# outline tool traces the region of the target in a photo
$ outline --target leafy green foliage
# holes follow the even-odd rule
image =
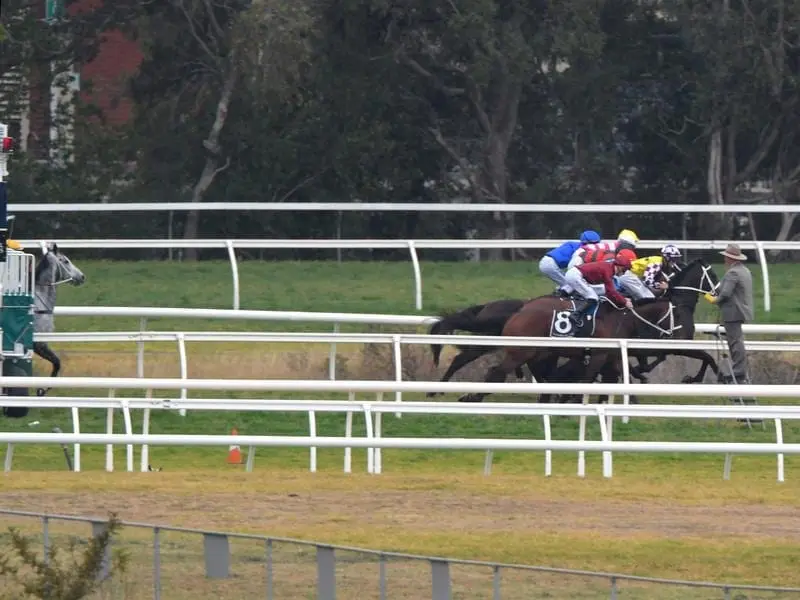
[[[794,201],[800,184],[800,119],[796,110],[800,97],[796,24],[800,7],[795,1],[685,2],[483,0],[408,2],[336,0],[191,0],[104,3],[98,10],[75,13],[76,4],[67,2],[67,17],[44,26],[22,0],[8,0],[0,13],[3,34],[0,73],[14,67],[32,73],[52,60],[84,62],[95,55],[102,33],[116,27],[138,38],[146,58],[130,84],[137,114],[130,126],[111,135],[84,127],[95,115],[84,105],[75,122],[83,137],[71,151],[72,165],[56,165],[52,176],[22,160],[12,172],[26,183],[14,192],[13,202],[37,199],[136,200],[357,201],[624,202]],[[565,236],[586,225],[609,230],[631,225],[670,238],[683,234],[680,222],[662,228],[658,215],[621,223],[619,216],[549,215],[365,215],[204,215],[185,222],[181,214],[171,226],[172,235],[310,237],[518,237]],[[97,228],[109,236],[122,229],[159,237],[167,220],[138,216]],[[727,216],[687,219],[688,235],[700,238],[731,234]],[[758,218],[757,237],[791,236],[792,222],[773,217]],[[752,196],[743,188],[757,179],[772,181],[773,197]],[[719,198],[709,188],[709,173],[719,173]],[[0,114],[23,101],[8,94]],[[232,89],[220,120],[220,105],[228,80]],[[61,232],[79,226],[64,217]],[[721,142],[712,153],[711,139]]]
[[[128,564],[128,555],[120,551],[114,552],[110,566],[107,561],[112,542],[122,524],[113,513],[102,532],[91,537],[82,550],[74,540],[65,548],[51,543],[45,558],[33,548],[31,539],[23,535],[15,528],[9,528],[9,549],[0,552],[0,580],[3,589],[0,597],[18,600],[36,599],[49,600],[80,600],[101,589],[115,576],[124,574]]]

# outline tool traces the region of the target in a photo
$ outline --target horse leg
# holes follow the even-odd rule
[[[684,383],[698,383],[704,380],[708,368],[710,367],[716,376],[719,374],[719,368],[716,362],[712,356],[706,352],[701,350],[676,350],[668,352],[662,352],[655,354],[656,360],[648,366],[643,372],[650,372],[657,366],[665,361],[668,355],[683,356],[696,359],[702,362],[700,369],[695,376],[685,375],[680,382]],[[630,373],[636,377],[635,369]],[[637,358],[641,359],[637,354]],[[644,382],[646,381],[639,378]]]
[[[492,351],[492,347],[464,347],[460,352],[453,360],[445,373],[440,380],[442,382],[449,381],[452,376],[459,370],[480,357]],[[425,397],[433,397],[441,395],[441,392],[428,392]]]
[[[53,377],[57,377],[61,368],[61,363],[59,358],[45,342],[34,342],[33,349],[34,353],[52,364],[52,368],[50,376]],[[43,396],[48,392],[50,388],[39,388],[37,391],[37,396]]]
[[[662,353],[654,353],[655,359],[652,363],[648,363],[647,359],[651,354],[634,354],[639,364],[631,370],[631,375],[643,383],[647,383],[647,378],[645,374],[651,372],[660,364],[666,360],[666,353],[660,352]]]
[[[536,361],[532,360],[527,361],[526,365],[537,382],[553,381],[553,374],[558,372],[558,367],[559,354],[554,354],[544,359]],[[539,402],[548,403],[552,401],[553,394],[539,394]]]
[[[513,372],[519,367],[532,359],[536,354],[536,350],[526,349],[507,349],[503,360],[498,364],[489,369],[484,379],[486,383],[501,383],[505,381],[509,373]],[[489,393],[470,393],[460,396],[458,402],[481,402]]]
[[[712,356],[706,352],[701,350],[684,350],[679,353],[680,355],[699,360],[702,362],[701,367],[698,372],[694,377],[686,376],[682,379],[682,383],[698,383],[704,380],[708,368],[711,367],[715,375],[719,377],[719,368],[716,362]]]

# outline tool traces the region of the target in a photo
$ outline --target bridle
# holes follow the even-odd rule
[[[673,332],[681,329],[683,325],[676,326],[674,312],[675,307],[671,301],[668,301],[668,308],[661,318],[654,322],[650,321],[639,314],[636,310],[632,308],[631,311],[634,316],[645,324],[659,332],[663,336],[672,336]],[[668,319],[668,330],[661,326],[662,323]]]
[[[670,286],[669,290],[678,290],[693,291],[702,294],[708,293],[710,294],[714,294],[719,286],[719,283],[714,283],[709,273],[713,268],[709,265],[701,265],[702,272],[700,278],[699,287],[684,285]],[[670,275],[664,275],[668,282],[668,284],[675,275],[684,271],[679,265],[675,265],[675,272]],[[707,282],[708,288],[704,287]]]
[[[74,281],[74,277],[70,276],[67,276],[67,272],[65,267],[59,258],[55,258],[55,268],[54,281],[43,284],[38,284],[50,287],[54,287],[69,282]],[[57,279],[62,273],[65,278],[63,279]],[[52,252],[46,253],[52,255]]]

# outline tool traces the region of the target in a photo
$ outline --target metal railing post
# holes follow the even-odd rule
[[[412,263],[413,273],[414,271],[415,289],[415,306],[416,310],[422,310],[423,303],[422,300],[422,285],[421,270],[415,245],[414,240],[408,240],[408,247]]]
[[[771,312],[771,296],[769,275],[768,270],[768,266],[764,249],[763,242],[757,242],[756,247],[758,258],[762,272],[763,291],[764,299],[764,308],[765,312]]]
[[[336,587],[335,568],[336,564],[335,557],[335,552],[332,547],[318,546],[316,555],[317,563],[317,586],[318,584],[317,596],[318,600],[335,600],[336,596]]]
[[[232,240],[226,240],[225,244],[227,249],[229,260],[231,265],[233,289],[233,309],[237,311],[240,307],[240,289],[238,265]]]
[[[161,596],[161,578],[160,555],[160,531],[158,527],[154,527],[153,530],[153,586],[154,600],[160,600]]]

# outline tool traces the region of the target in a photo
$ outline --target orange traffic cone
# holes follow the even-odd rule
[[[227,461],[228,464],[242,464],[242,456],[241,451],[239,445],[231,445],[229,449]],[[236,428],[233,428],[231,434],[231,435],[235,436],[239,434]]]

